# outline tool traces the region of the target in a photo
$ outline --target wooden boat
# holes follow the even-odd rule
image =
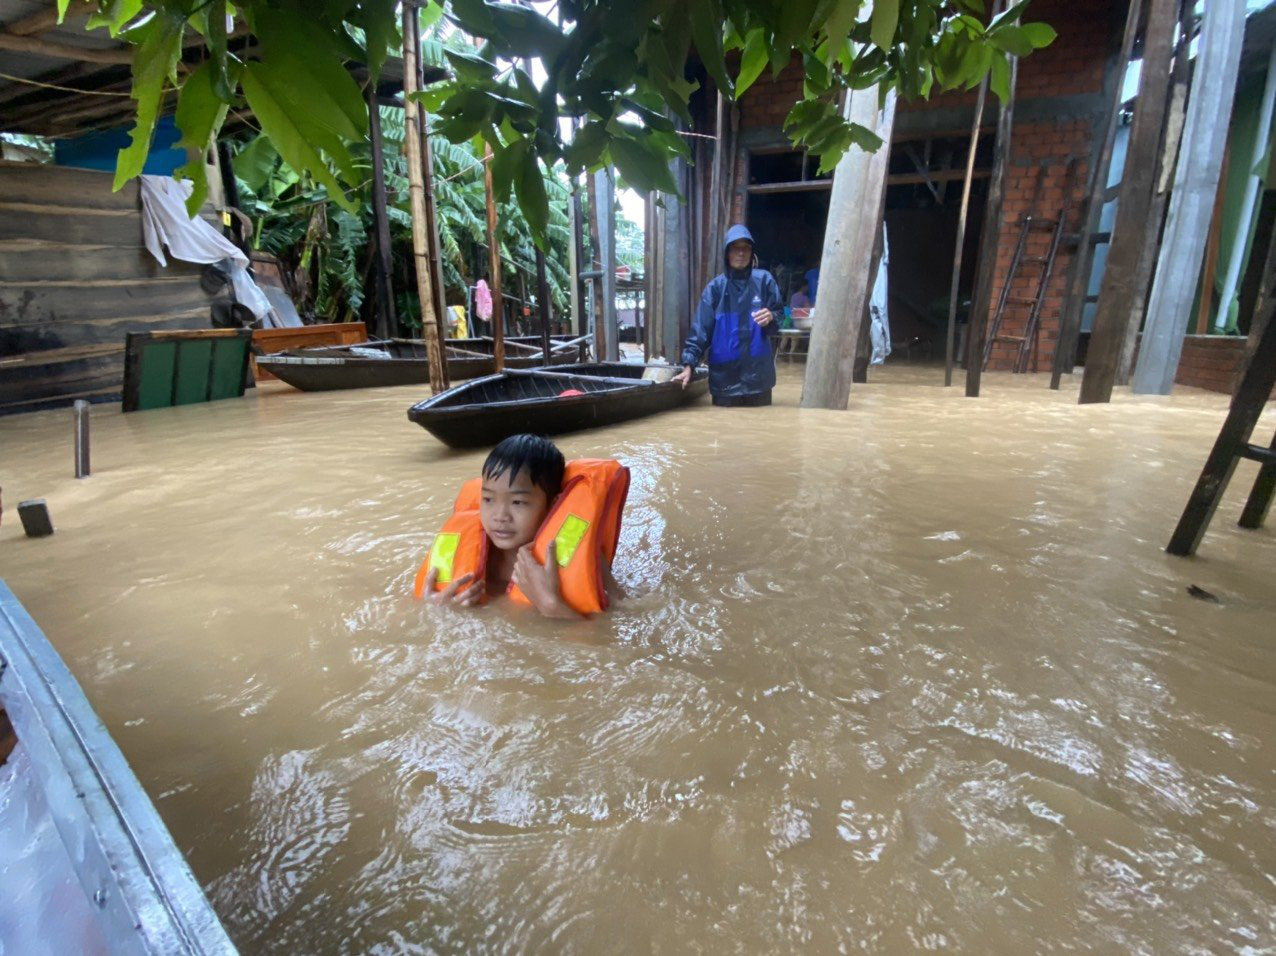
[[[426,346],[423,340],[389,339],[344,346],[298,349],[256,357],[257,366],[298,389],[312,391],[423,384],[429,381]],[[491,338],[445,339],[449,380],[456,381],[492,374],[495,370],[494,344]],[[545,364],[540,338],[512,337],[505,340],[507,368],[531,368]],[[551,365],[576,363],[587,357],[588,337],[554,337],[551,341]]]
[[[107,952],[111,953],[233,955],[236,950],[149,798],[66,666],[5,583],[0,580],[0,780],[4,785],[0,795],[0,844],[4,849],[6,892],[0,895],[0,952]]]
[[[707,370],[697,369],[691,383],[685,389],[678,383],[654,380],[678,371],[670,366],[621,363],[587,363],[567,366],[507,371],[461,384],[409,408],[407,417],[453,448],[490,446],[511,435],[526,432],[547,435],[612,424],[675,408],[701,398],[708,389]]]

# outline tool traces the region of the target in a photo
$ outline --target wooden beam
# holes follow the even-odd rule
[[[418,112],[419,106],[412,96],[417,87],[417,63],[420,51],[415,29],[418,19],[414,8],[405,6],[402,15],[402,28],[404,40],[405,141],[407,157],[415,271],[423,334],[427,348],[429,380],[433,392],[437,393],[445,388],[446,373],[434,303],[433,280],[427,233],[428,223],[423,175],[423,152],[421,140],[421,125]]]
[[[1115,381],[1116,386],[1129,385],[1161,234],[1168,197],[1180,147],[1186,109],[1187,93],[1192,70],[1192,53],[1196,22],[1191,1],[1183,0],[1180,8],[1178,39],[1170,81],[1169,103],[1162,144],[1157,163],[1156,184],[1144,231],[1144,238],[1132,287],[1131,310],[1120,352]]]
[[[956,234],[956,241],[950,287],[949,307],[947,316],[944,384],[946,388],[952,385],[955,354],[956,319],[959,300],[960,277],[963,263],[969,204],[979,140],[979,131],[982,121],[989,81],[986,75],[979,86],[968,146]],[[994,17],[1001,4],[997,3],[994,8]]]
[[[28,36],[18,36],[8,33],[0,33],[0,50],[15,52],[50,58],[102,64],[131,64],[133,59],[132,48],[122,48],[100,49],[80,47]]]
[[[492,169],[493,151],[490,144],[485,146],[484,173],[488,251],[489,283],[493,305],[491,320],[496,372],[503,371],[505,366],[504,319],[504,301],[502,295],[502,265]]]
[[[1245,0],[1212,0],[1204,9],[1198,57],[1189,98],[1181,148],[1143,334],[1131,386],[1135,394],[1169,394],[1172,389],[1200,269],[1234,101],[1245,20]]]
[[[48,5],[35,13],[0,25],[4,32],[15,35],[24,36],[41,33],[58,24],[58,10],[56,2],[49,0]],[[89,9],[80,9],[81,6],[87,7],[87,0],[71,0],[66,13],[67,20],[89,12]]]
[[[871,267],[882,196],[886,185],[890,142],[896,107],[896,92],[888,92],[882,109],[878,108],[880,91],[876,86],[849,92],[843,113],[847,119],[865,126],[881,138],[885,144],[873,154],[853,147],[841,158],[835,171],[821,260],[818,314],[823,317],[813,324],[801,403],[804,408],[845,409],[848,405],[865,306],[874,280]]]
[[[1132,317],[1138,267],[1147,236],[1146,221],[1151,208],[1171,76],[1170,70],[1179,0],[1150,0],[1139,89],[1127,149],[1115,222],[1099,296],[1079,399],[1080,404],[1109,402],[1126,333]]]
[[[1009,100],[1000,105],[994,149],[994,164],[984,208],[979,259],[968,324],[965,393],[967,397],[979,397],[987,327],[992,300],[992,290],[1003,217],[1003,201],[1008,170],[1013,122],[1013,110],[1019,59],[1010,57]]]
[[[1142,20],[1143,0],[1128,0],[1127,17],[1112,79],[1113,88],[1099,152],[1091,169],[1086,197],[1080,215],[1081,231],[1068,282],[1068,289],[1060,322],[1059,336],[1053,357],[1050,388],[1057,391],[1060,387],[1062,374],[1073,374],[1081,325],[1088,292],[1095,246],[1090,240],[1098,229],[1105,201],[1113,151],[1122,107],[1124,78]]]

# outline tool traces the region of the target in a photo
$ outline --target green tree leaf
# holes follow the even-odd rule
[[[1011,99],[1010,77],[1011,73],[1009,64],[1006,58],[1000,54],[995,54],[992,59],[990,78],[990,87],[1003,104],[1009,103]]]
[[[610,146],[611,156],[620,172],[637,191],[644,193],[656,190],[669,193],[677,192],[677,188],[670,171],[667,157],[661,152],[650,149],[642,139],[614,138]]]
[[[695,0],[690,5],[690,17],[692,33],[696,47],[707,72],[728,99],[734,98],[733,85],[727,73],[723,43],[723,16],[720,0]]]
[[[141,173],[147,157],[165,86],[170,79],[175,80],[177,63],[181,53],[181,43],[185,28],[185,19],[159,13],[132,34],[137,45],[133,55],[133,86],[131,95],[138,105],[130,145],[119,151],[113,188],[118,191],[125,183]]]
[[[261,191],[270,179],[279,161],[279,154],[268,136],[259,133],[233,157],[233,167],[236,176],[255,192]]]
[[[183,135],[178,145],[187,151],[187,163],[175,171],[175,178],[189,178],[193,184],[193,191],[187,202],[187,211],[192,218],[203,205],[208,193],[206,155],[214,133],[220,129],[229,105],[219,97],[214,87],[214,79],[219,67],[213,60],[208,60],[193,72],[182,85],[175,114],[175,123]]]
[[[871,24],[871,41],[882,50],[889,50],[893,44],[897,24],[899,17],[899,0],[873,0],[873,6]]]
[[[291,114],[290,105],[279,100],[264,77],[266,73],[261,62],[250,62],[245,66],[241,79],[241,84],[250,107],[260,122],[264,133],[269,136],[283,159],[296,170],[307,173],[326,188],[330,197],[344,208],[353,212],[356,206],[346,195],[324,160],[297,126]]]
[[[524,159],[515,186],[520,208],[526,218],[534,242],[542,251],[547,248],[546,230],[549,218],[548,202],[544,178],[537,157],[533,153]]]
[[[1038,22],[1021,24],[1021,28],[1034,49],[1040,49],[1050,45],[1057,37],[1056,31],[1047,24]]]
[[[991,43],[1000,50],[1018,56],[1026,56],[1032,53],[1033,45],[1029,37],[1021,27],[1011,25],[1002,27],[994,31],[989,32],[988,37]]]
[[[750,88],[766,67],[768,59],[764,35],[761,27],[748,32],[745,38],[740,68],[735,85],[737,99]]]

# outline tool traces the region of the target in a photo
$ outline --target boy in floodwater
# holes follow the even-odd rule
[[[532,544],[552,505],[561,492],[566,464],[563,454],[549,439],[524,433],[504,439],[491,452],[483,464],[479,518],[490,545],[485,578],[476,579],[476,574],[463,574],[441,591],[434,591],[438,571],[430,569],[425,590],[433,603],[464,607],[476,606],[487,596],[505,595],[511,583],[517,586],[544,617],[580,620],[583,616],[565,602],[560,584],[555,540],[549,542],[546,562],[542,565],[533,554]],[[609,595],[616,592],[609,568],[604,575]]]

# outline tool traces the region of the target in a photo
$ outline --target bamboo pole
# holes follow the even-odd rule
[[[946,336],[944,386],[952,386],[955,353],[956,320],[959,301],[959,290],[971,190],[982,121],[989,81],[986,75],[979,86],[972,125],[956,232],[956,243],[951,280]]]
[[[980,393],[988,320],[992,305],[992,291],[1003,216],[1003,202],[1008,171],[1018,66],[1018,57],[1010,57],[1009,101],[1000,104],[994,151],[994,162],[984,209],[978,267],[968,322],[965,393],[967,397],[978,397]]]
[[[418,115],[418,105],[411,95],[417,91],[418,34],[413,30],[418,13],[416,7],[405,5],[402,12],[405,119],[405,138],[411,207],[413,250],[417,289],[421,312],[423,333],[427,348],[429,378],[432,391],[437,393],[445,388],[445,372],[439,328],[434,312],[433,274],[430,260],[427,233],[428,218],[423,177],[421,127]]]
[[[495,370],[499,372],[505,369],[504,318],[504,302],[502,297],[501,266],[497,212],[495,201],[492,168],[493,152],[491,146],[486,145],[484,160],[484,173],[489,266],[489,283],[493,305],[491,324],[494,343]]]
[[[439,248],[440,244],[433,186],[432,154],[428,133],[428,115],[426,109],[418,103],[417,112],[420,140],[420,159],[426,217],[426,235],[429,246],[429,254],[434,320],[440,344],[446,339],[444,282]],[[413,16],[413,43],[415,51],[415,70],[416,88],[421,89],[424,83],[424,66],[421,55],[420,16]],[[440,362],[445,389],[450,385],[447,363],[445,359]]]

